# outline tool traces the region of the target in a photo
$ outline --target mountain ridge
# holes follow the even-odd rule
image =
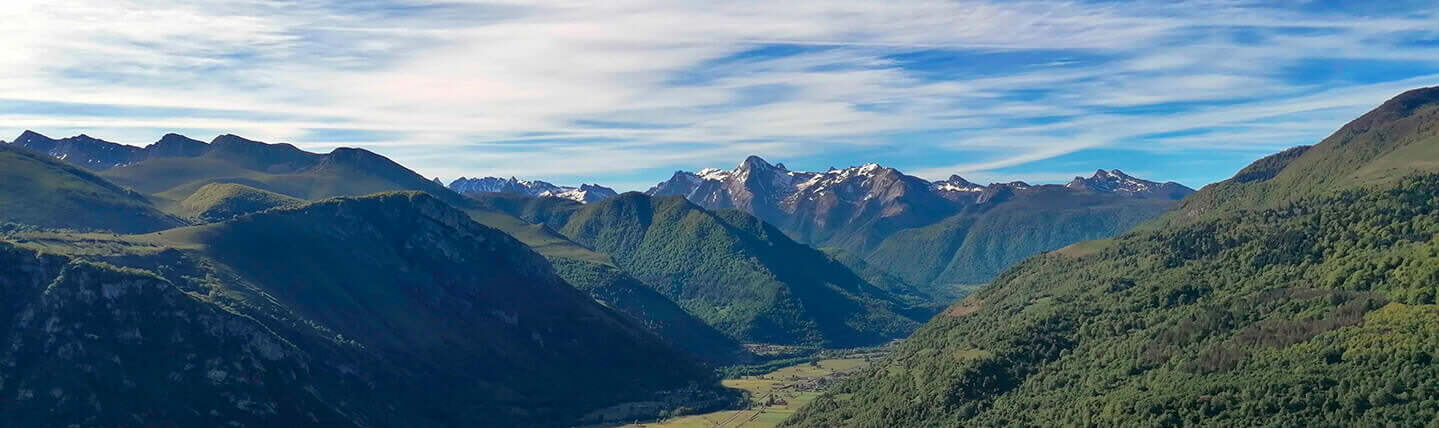
[[[577,187],[556,185],[540,180],[521,180],[513,176],[508,179],[493,177],[478,177],[472,178],[460,177],[452,181],[447,187],[460,194],[484,193],[509,193],[527,196],[542,197],[552,197],[571,200],[582,203],[589,203],[601,201],[619,195],[613,189],[596,184],[582,184]]]
[[[929,181],[874,163],[820,172],[793,171],[751,155],[732,170],[704,169],[694,173],[681,171],[645,192],[650,195],[679,195],[707,209],[739,209],[778,227],[796,240],[817,247],[834,248],[865,264],[891,273],[939,299],[955,296],[955,291],[987,281],[1007,266],[1034,254],[1054,250],[1078,241],[1113,236],[1162,212],[1170,204],[1194,191],[1176,182],[1161,183],[1135,178],[1117,170],[1099,170],[1090,178],[1077,177],[1065,185],[1032,185],[1020,181],[979,185],[954,174],[946,180]],[[1018,245],[1002,244],[1016,236],[1024,238]],[[1004,220],[1000,215],[1029,219],[1025,221]],[[933,242],[953,243],[946,248],[934,247]]]

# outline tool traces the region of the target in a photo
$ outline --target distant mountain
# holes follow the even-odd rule
[[[1078,178],[1065,186],[1034,186],[1021,182],[978,185],[955,175],[946,180],[932,182],[875,164],[817,172],[792,171],[751,155],[732,170],[707,169],[694,173],[680,171],[646,192],[652,196],[679,195],[707,209],[733,208],[752,214],[776,226],[795,239],[808,244],[837,249],[872,267],[889,271],[943,299],[956,285],[986,282],[1005,267],[1039,252],[1057,249],[1077,241],[1112,236],[1163,211],[1171,203],[1194,191],[1177,183],[1158,183],[1131,177],[1119,171],[1100,171],[1090,178]],[[978,221],[979,229],[968,227]]]
[[[60,139],[53,139],[35,132],[26,130],[10,144],[50,155],[78,166],[95,171],[101,171],[142,161],[153,158],[198,156],[205,151],[205,143],[175,134],[167,134],[154,144],[144,147],[129,146],[94,138],[83,134],[78,136]]]
[[[933,183],[873,164],[821,172],[800,172],[773,165],[756,156],[750,156],[732,170],[705,169],[696,173],[676,172],[673,177],[645,193],[654,196],[680,195],[707,209],[735,208],[754,215],[781,228],[799,241],[822,246],[833,246],[851,250],[864,249],[876,243],[879,237],[900,229],[924,225],[956,213],[958,206],[930,189]]]
[[[494,177],[472,178],[460,177],[450,183],[449,188],[461,194],[488,193],[510,193],[520,195],[538,197],[553,197],[571,200],[582,203],[589,203],[596,202],[617,196],[616,192],[612,189],[598,185],[582,184],[578,187],[559,186],[543,181],[532,181],[520,180],[514,177],[507,179]]]
[[[1128,175],[1117,169],[1109,171],[1097,170],[1090,178],[1076,177],[1064,186],[1071,189],[1084,190],[1100,193],[1110,193],[1138,197],[1154,197],[1170,199],[1180,199],[1194,192],[1189,188],[1174,182],[1160,183],[1136,178]]]
[[[0,244],[0,334],[7,344],[0,355],[0,395],[7,398],[0,426],[111,425],[124,420],[147,426],[569,426],[598,423],[594,411],[634,402],[653,413],[682,404],[697,407],[729,403],[730,395],[717,390],[710,371],[699,367],[628,318],[602,306],[561,279],[544,259],[507,235],[472,222],[466,214],[425,193],[412,192],[330,200],[247,215],[229,221],[135,236],[45,234],[41,244]]]
[[[206,143],[176,134],[167,134],[155,143],[144,147],[122,145],[92,138],[84,135],[57,140],[30,131],[26,131],[10,145],[25,147],[95,171],[111,182],[148,194],[162,209],[167,210],[205,185],[213,183],[236,183],[301,199],[314,200],[337,196],[355,196],[387,191],[410,190],[423,191],[451,203],[459,204],[464,199],[444,187],[384,157],[362,149],[338,148],[326,154],[306,152],[290,144],[268,144],[233,135],[221,135]]]
[[[0,145],[0,222],[11,222],[45,227],[84,230],[99,230],[126,233],[149,232],[184,225],[184,221],[159,211],[142,195],[115,185],[87,171],[53,159],[43,154],[14,146]]]
[[[800,427],[945,426],[1420,426],[1433,423],[1438,404],[1439,292],[1439,141],[1439,87],[1402,93],[1314,146],[1291,149],[1255,162],[1231,178],[1199,190],[1161,217],[1116,238],[1080,243],[1028,260],[1000,275],[993,284],[951,306],[896,349],[887,362],[801,409],[786,425]]]
[[[978,205],[929,225],[898,231],[885,238],[877,247],[864,254],[869,265],[883,267],[891,273],[934,297],[936,302],[951,302],[970,286],[987,283],[1011,266],[1031,256],[1064,247],[1072,243],[1115,236],[1160,215],[1173,206],[1175,201],[1167,197],[1139,197],[1117,193],[1093,193],[1052,185],[1017,187],[1011,184],[987,187],[995,201]]]
[[[634,192],[590,205],[548,203],[535,199],[527,201],[501,198],[488,204],[531,222],[554,229],[575,242],[613,257],[615,264],[701,320],[742,342],[843,347],[879,344],[904,335],[929,312],[908,309],[900,299],[871,284],[821,252],[795,242],[776,229],[747,214],[733,210],[707,211],[679,197],[651,197]]]

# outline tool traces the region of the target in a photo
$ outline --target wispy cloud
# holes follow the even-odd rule
[[[1260,152],[1319,139],[1343,121],[1407,87],[1439,84],[1439,15],[1433,5],[1400,2],[1361,10],[1338,10],[1308,2],[1201,2],[799,1],[669,2],[637,0],[588,4],[556,1],[266,1],[158,2],[127,0],[48,2],[23,0],[7,6],[7,36],[0,40],[0,132],[32,128],[53,132],[78,130],[139,144],[171,130],[232,132],[319,150],[344,144],[374,148],[428,175],[514,175],[563,180],[646,182],[677,168],[730,164],[747,153],[832,164],[875,160],[938,178],[952,173],[1017,178],[1057,170],[1045,162],[1068,154],[1101,148],[1155,152]],[[1217,170],[1202,176],[1218,179],[1233,171]]]

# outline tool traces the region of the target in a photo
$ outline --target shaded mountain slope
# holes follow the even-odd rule
[[[0,145],[0,221],[20,223],[46,227],[114,231],[128,233],[153,231],[182,225],[183,221],[156,210],[145,197],[115,185],[88,172],[38,153],[15,147]]]
[[[385,417],[372,414],[381,403],[365,376],[339,370],[355,360],[335,357],[342,353],[361,353],[363,349],[337,341],[318,340],[247,316],[192,293],[153,273],[38,253],[0,241],[0,292],[6,297],[0,305],[0,321],[6,346],[0,353],[0,391],[7,399],[0,423],[6,426],[99,425],[112,426],[162,426],[304,424],[355,426],[382,422]]]
[[[809,405],[787,424],[791,426],[984,426],[1157,425],[1255,426],[1260,425],[1416,426],[1431,423],[1439,407],[1439,328],[1439,220],[1439,140],[1433,139],[1435,98],[1422,95],[1407,93],[1355,121],[1313,148],[1291,150],[1255,163],[1229,180],[1200,190],[1171,215],[1117,238],[1077,245],[1028,260],[1005,272],[990,286],[962,300],[906,340],[887,363]]]
[[[229,419],[265,425],[309,425],[321,421],[328,425],[379,426],[568,426],[591,411],[625,402],[655,400],[659,391],[687,390],[722,401],[726,397],[711,390],[712,376],[632,321],[601,306],[559,278],[544,259],[505,234],[472,222],[465,214],[423,193],[392,193],[361,198],[329,200],[293,208],[274,209],[224,222],[129,237],[26,237],[27,245],[64,249],[75,256],[133,268],[118,270],[145,277],[158,288],[177,289],[170,298],[188,306],[158,308],[149,303],[116,303],[105,310],[64,312],[44,323],[24,321],[34,309],[10,308],[0,319],[15,320],[6,337],[22,337],[21,352],[39,352],[55,342],[45,325],[69,325],[89,319],[109,319],[100,339],[135,337],[126,352],[151,356],[165,354],[177,341],[193,345],[192,356],[158,362],[158,374],[137,383],[155,390],[145,397],[182,394],[206,404],[125,399],[126,377],[89,378],[85,366],[105,363],[105,354],[82,354],[73,371],[40,372],[8,366],[0,378],[29,378],[28,383],[0,382],[0,391],[13,398],[22,389],[43,392],[33,410],[6,414],[23,422],[64,397],[50,394],[51,385],[60,385],[78,401],[92,394],[115,413],[153,415],[164,426],[218,425]],[[103,302],[115,287],[77,278],[77,285],[92,289],[58,301]],[[223,339],[234,323],[257,325],[257,338],[236,339],[238,350],[206,344]],[[157,308],[181,321],[149,319],[140,315]],[[30,303],[47,295],[30,292],[8,302]],[[197,383],[170,384],[165,378],[199,376]],[[214,413],[167,413],[170,409],[216,409]],[[193,328],[155,324],[163,321],[199,324]],[[197,316],[210,308],[218,314],[214,321]],[[233,382],[271,389],[248,392]],[[41,285],[58,279],[31,278]]]

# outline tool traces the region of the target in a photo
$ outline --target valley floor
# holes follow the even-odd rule
[[[745,391],[749,399],[749,409],[729,410],[679,417],[657,422],[641,423],[621,426],[624,428],[767,428],[777,426],[797,410],[817,397],[827,388],[846,376],[854,373],[883,358],[883,354],[870,354],[808,362],[782,368],[758,376],[744,376],[723,381],[724,386]]]

